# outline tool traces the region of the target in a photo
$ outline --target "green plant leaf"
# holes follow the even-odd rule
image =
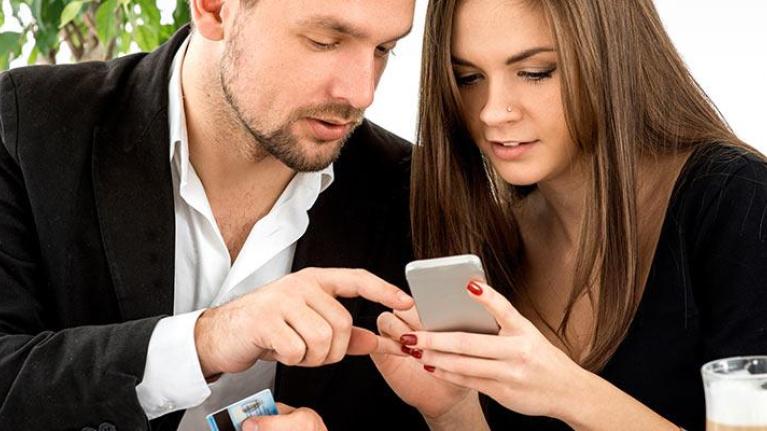
[[[10,62],[13,59],[17,57],[21,54],[22,40],[22,34],[17,32],[2,32],[0,35],[0,70],[5,70],[9,68]]]
[[[141,50],[146,52],[154,50],[159,44],[158,36],[156,32],[152,31],[152,29],[147,26],[138,26],[135,30],[135,40]]]
[[[111,40],[119,34],[117,14],[118,5],[118,0],[107,0],[99,6],[96,12],[95,16],[97,36],[102,45],[107,46]]]
[[[42,0],[32,0],[31,4],[27,4],[30,8],[32,15],[39,24],[42,20],[43,22],[42,9],[43,4]]]
[[[56,27],[51,28],[49,27],[39,27],[37,32],[34,34],[35,46],[39,49],[40,53],[47,56],[49,52],[57,50],[59,46],[58,31]]]
[[[45,0],[43,8],[43,18],[45,22],[47,27],[57,28],[60,20],[60,18],[65,6],[70,0]]]
[[[159,27],[161,20],[161,15],[155,0],[137,0],[137,2],[141,8],[141,16],[146,24],[150,25],[154,27]]]
[[[174,20],[174,25],[176,29],[177,29],[189,22],[190,22],[191,18],[190,13],[190,9],[187,0],[177,0],[175,9],[173,14]]]
[[[18,32],[2,32],[0,35],[0,53],[17,53],[21,51],[21,47],[22,43],[21,38],[22,34]]]
[[[30,7],[33,16],[35,20],[35,27],[33,33],[33,37],[35,41],[35,45],[44,56],[49,57],[58,50],[59,44],[58,34],[60,18],[64,8],[64,0],[32,0]]]
[[[176,30],[175,26],[173,25],[164,25],[160,27],[159,38],[159,44],[165,43],[168,39],[170,39]]]
[[[60,18],[64,8],[64,0],[32,0],[30,7],[31,11],[36,23],[37,27],[44,31],[48,31],[51,29],[58,29]]]
[[[4,25],[5,20],[4,13],[2,9],[2,2],[0,2],[0,26]]]
[[[28,65],[32,65],[36,64],[39,53],[39,50],[35,47],[34,46],[28,58],[27,63]]]
[[[83,5],[83,1],[77,0],[68,4],[64,9],[61,14],[59,28],[63,28],[67,24],[75,18],[80,11]]]
[[[16,17],[18,17],[21,5],[23,0],[10,0],[11,10],[12,8],[12,14]]]

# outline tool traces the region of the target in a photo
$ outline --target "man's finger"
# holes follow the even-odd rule
[[[298,408],[283,414],[272,416],[251,417],[242,423],[242,427],[243,431],[252,431],[257,429],[259,431],[281,431],[312,430],[328,431],[319,415],[311,409],[305,408]]]
[[[306,353],[306,346],[303,340],[298,333],[285,322],[281,322],[281,324],[276,325],[276,329],[271,339],[271,344],[269,347],[272,351],[270,355],[275,360],[290,366],[298,365],[303,359]]]
[[[281,415],[290,413],[295,410],[296,410],[296,408],[289,405],[283,403],[277,402],[276,405],[279,414],[281,414]]]
[[[402,355],[400,344],[390,338],[378,336],[372,332],[362,328],[353,327],[347,352],[348,355],[368,355],[372,353],[384,353]]]
[[[302,339],[306,349],[299,365],[304,366],[319,366],[324,364],[330,350],[333,336],[333,329],[329,323],[318,313],[313,308],[303,306],[286,311],[286,322]]]
[[[304,275],[311,277],[321,288],[333,296],[348,297],[361,297],[397,310],[404,310],[410,308],[414,303],[412,298],[402,290],[378,277],[366,271],[357,269],[344,269],[325,268],[304,270]]]
[[[339,302],[331,296],[321,292],[306,297],[307,304],[311,307],[318,313],[331,325],[333,333],[330,348],[325,363],[334,363],[340,361],[346,354],[350,339],[353,322],[352,316],[346,308]]]

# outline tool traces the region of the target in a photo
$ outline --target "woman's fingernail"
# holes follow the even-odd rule
[[[422,351],[418,349],[411,349],[411,356],[415,357],[416,359],[420,359],[422,356]]]
[[[409,355],[411,354],[412,350],[404,345],[402,345],[401,348],[402,352]]]
[[[483,291],[481,287],[477,282],[471,281],[467,286],[467,290],[473,294],[477,296],[478,296],[482,295]]]
[[[412,334],[405,334],[400,337],[400,343],[404,345],[409,346],[416,345],[417,343],[417,339],[416,335]]]
[[[433,373],[435,371],[435,367],[428,365],[424,365],[424,369],[428,372]]]

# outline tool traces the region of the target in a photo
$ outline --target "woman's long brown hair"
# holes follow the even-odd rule
[[[601,370],[625,337],[641,298],[637,221],[637,163],[640,157],[673,154],[700,145],[723,144],[749,149],[734,134],[687,69],[663,27],[652,0],[532,0],[527,3],[540,8],[548,20],[557,48],[562,79],[562,96],[567,124],[573,141],[588,161],[590,182],[577,252],[574,285],[566,311],[555,333],[569,347],[565,334],[574,302],[587,293],[595,306],[595,328],[589,353],[580,364],[591,371]],[[461,100],[451,66],[451,42],[454,12],[460,0],[431,0],[428,9],[423,49],[418,140],[414,151],[411,201],[413,237],[416,255],[423,258],[473,252],[483,258],[489,282],[513,300],[526,298],[521,270],[525,252],[512,209],[531,189],[511,186],[502,181],[483,157],[467,131],[462,114]]]

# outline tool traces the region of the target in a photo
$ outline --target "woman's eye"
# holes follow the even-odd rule
[[[526,80],[534,82],[539,82],[552,77],[553,73],[557,68],[552,68],[547,70],[541,71],[520,71],[516,74],[520,77]]]
[[[469,86],[473,85],[477,83],[481,80],[481,75],[477,74],[470,74],[461,76],[456,74],[456,81],[458,85],[463,87],[465,86]]]

